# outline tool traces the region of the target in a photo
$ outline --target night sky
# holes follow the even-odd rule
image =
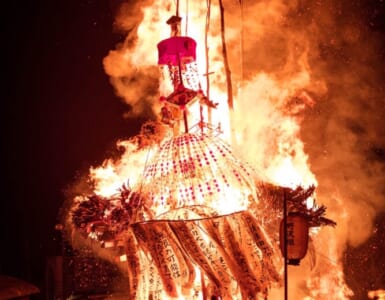
[[[138,132],[141,123],[136,120],[126,120],[121,115],[130,108],[116,97],[103,68],[102,60],[121,38],[119,34],[113,33],[114,2],[106,0],[91,1],[73,0],[13,2],[4,10],[2,44],[5,49],[3,73],[2,104],[2,149],[1,254],[0,273],[27,280],[39,286],[43,283],[45,255],[59,254],[54,229],[60,208],[65,198],[64,190],[82,172],[88,169],[90,165],[99,165],[113,147],[116,140],[128,137]]]
[[[97,0],[40,0],[35,1],[10,1],[6,10],[2,9],[2,30],[3,86],[1,96],[2,129],[1,232],[1,248],[0,273],[27,280],[41,287],[44,281],[44,261],[46,256],[57,254],[59,250],[54,228],[60,208],[65,198],[64,189],[92,165],[99,165],[113,147],[117,139],[128,138],[139,131],[141,120],[129,120],[122,117],[129,108],[116,95],[103,69],[102,60],[123,37],[113,30],[113,17],[119,1]],[[385,16],[383,1],[367,1],[371,9],[378,6],[381,12],[366,19],[368,23],[377,26],[376,30],[385,31],[381,16]],[[378,219],[377,223],[384,225],[383,219]],[[351,258],[352,263],[358,262]]]

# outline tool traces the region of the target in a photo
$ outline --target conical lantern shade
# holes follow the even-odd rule
[[[218,137],[195,133],[186,133],[172,138],[164,143],[154,157],[147,165],[144,172],[144,177],[140,185],[140,192],[148,199],[154,218],[166,212],[180,208],[199,205],[211,208],[219,214],[226,214],[247,209],[250,199],[256,200],[256,173],[252,168],[235,157],[229,145]]]

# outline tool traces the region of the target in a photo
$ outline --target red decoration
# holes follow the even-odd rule
[[[179,37],[172,37],[161,41],[158,45],[158,65],[168,65],[179,66],[183,61],[183,64],[190,63],[196,60],[196,44],[195,40],[189,37],[183,37],[177,36]]]

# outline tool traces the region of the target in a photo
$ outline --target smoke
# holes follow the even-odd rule
[[[336,263],[331,260],[341,260],[347,245],[355,247],[365,242],[372,234],[374,217],[385,209],[385,132],[383,121],[385,116],[384,85],[384,58],[381,52],[381,34],[370,29],[363,13],[366,4],[357,2],[303,1],[288,4],[284,1],[243,1],[243,58],[233,58],[233,70],[241,71],[244,85],[238,96],[238,110],[234,115],[234,124],[241,133],[242,139],[239,149],[261,168],[267,171],[274,162],[272,158],[278,154],[286,154],[297,161],[296,166],[309,165],[318,182],[317,199],[328,207],[328,215],[338,222],[337,228],[320,232],[315,241],[324,256],[324,266],[317,266],[324,275]],[[315,102],[311,105],[293,106],[293,99],[302,101],[297,96],[302,90]],[[227,21],[235,27],[240,15],[227,14]],[[280,141],[287,145],[287,150],[277,147],[277,136]],[[234,48],[240,43],[240,39],[231,41]],[[242,67],[234,68],[242,62]]]
[[[338,223],[335,229],[322,230],[314,241],[326,259],[317,266],[320,274],[327,275],[327,270],[340,262],[347,245],[358,246],[371,236],[374,217],[385,208],[385,130],[382,124],[385,116],[384,87],[384,60],[379,51],[381,47],[379,33],[370,30],[363,14],[364,3],[347,1],[285,1],[281,0],[241,1],[226,0],[225,5],[226,36],[233,81],[237,90],[235,108],[232,118],[232,126],[236,139],[235,146],[239,152],[260,169],[274,176],[277,155],[290,158],[296,167],[300,177],[309,180],[303,184],[318,183],[317,200],[328,207],[328,215]],[[123,3],[116,18],[116,27],[126,34],[126,39],[108,54],[103,63],[117,94],[132,108],[127,116],[149,116],[153,118],[157,113],[158,84],[159,74],[156,65],[156,58],[137,49],[148,49],[149,53],[155,53],[154,41],[161,41],[162,29],[155,26],[163,23],[160,12],[171,11],[172,5],[164,5],[163,1],[132,1]],[[153,35],[141,31],[140,24],[143,19],[151,19],[155,27],[145,29],[159,34]],[[297,295],[302,297],[310,292],[303,286]],[[213,23],[211,34],[219,35],[219,27]],[[303,269],[292,272],[300,276]],[[345,290],[342,298],[349,293]],[[308,282],[308,287],[316,283]],[[321,295],[312,295],[320,299]]]
[[[140,117],[152,119],[156,118],[157,113],[153,108],[159,95],[158,91],[159,73],[156,63],[155,57],[141,51],[137,51],[137,47],[143,47],[142,43],[153,41],[140,36],[140,22],[146,17],[143,9],[153,1],[131,1],[122,3],[118,10],[114,25],[115,25],[115,30],[125,36],[124,41],[116,45],[116,49],[110,51],[103,61],[105,71],[110,77],[110,82],[114,86],[116,94],[126,103],[129,105],[130,109],[125,116],[128,117]],[[159,23],[156,14],[152,16],[154,24]]]
[[[303,145],[292,145],[288,147],[308,154],[312,172],[316,174],[319,185],[318,195],[330,206],[330,214],[337,204],[337,211],[346,210],[349,216],[344,222],[351,223],[346,233],[346,240],[355,246],[365,241],[370,234],[372,221],[376,213],[384,209],[384,168],[385,130],[382,124],[384,119],[383,75],[384,71],[378,34],[369,30],[360,14],[363,5],[349,2],[317,1],[286,2],[282,1],[243,1],[243,40],[232,40],[229,48],[237,49],[236,45],[243,42],[243,54],[241,62],[237,51],[233,52],[232,66],[238,78],[242,77],[244,86],[238,96],[239,115],[235,114],[235,127],[252,139],[252,144],[241,147],[252,151],[256,161],[269,162],[275,141],[273,137],[277,131],[284,135],[288,126],[281,121],[301,123],[301,128],[293,126],[289,133],[302,137]],[[293,106],[293,99],[302,103],[304,99],[297,96],[303,92],[315,102],[310,105]],[[228,27],[239,25],[239,15],[226,14]],[[266,140],[272,144],[257,143]],[[241,120],[248,120],[244,125]]]
[[[383,60],[379,62],[378,50],[379,52],[378,37],[365,26],[364,20],[360,19],[358,8],[346,3],[343,7],[336,7],[331,13],[334,21],[330,24],[320,24],[320,39],[318,43],[318,57],[312,57],[312,64],[319,66],[315,70],[315,76],[323,77],[328,87],[328,92],[324,99],[318,104],[317,112],[305,120],[303,136],[308,141],[306,150],[312,157],[311,161],[314,171],[322,182],[320,186],[320,191],[331,203],[339,202],[336,198],[343,199],[341,205],[348,213],[346,220],[346,239],[353,246],[357,246],[368,238],[372,230],[372,223],[376,214],[384,209],[384,161],[385,137],[382,122],[384,115],[383,80],[381,67]],[[342,11],[349,11],[349,17],[343,16]],[[320,133],[314,136],[313,132]]]
[[[276,158],[289,157],[295,166],[297,174],[291,174],[286,183],[291,184],[297,182],[296,176],[303,179],[300,184],[317,183],[317,201],[328,206],[328,215],[339,224],[335,229],[322,230],[314,240],[320,261],[313,272],[323,275],[313,277],[320,282],[305,281],[303,274],[308,274],[310,267],[308,263],[300,268],[291,270],[292,285],[298,299],[310,294],[317,299],[327,299],[331,291],[320,288],[329,280],[342,288],[331,292],[342,299],[348,297],[350,293],[344,282],[341,265],[347,245],[355,247],[363,243],[372,235],[374,218],[385,209],[385,130],[382,124],[385,116],[384,85],[384,58],[381,52],[381,34],[370,29],[363,13],[369,6],[360,2],[306,1],[290,2],[278,1],[242,1],[242,7],[238,1],[225,1],[227,42],[233,81],[238,90],[232,121],[232,128],[236,137],[234,146],[241,154],[271,178],[277,177],[275,166],[283,163]],[[311,286],[320,293],[312,295]],[[336,270],[332,276],[326,276],[330,270]]]
[[[328,26],[320,23],[320,39],[318,43],[318,57],[312,57],[312,65],[318,65],[314,70],[315,76],[324,78],[329,90],[314,109],[304,120],[302,133],[303,139],[306,143],[305,149],[309,156],[313,171],[319,181],[318,195],[328,207],[329,215],[338,222],[335,234],[336,248],[342,254],[347,244],[355,248],[365,242],[375,231],[373,224],[375,217],[383,211],[385,206],[385,177],[385,133],[383,124],[384,112],[383,80],[384,70],[382,66],[384,62],[380,55],[381,51],[380,38],[377,33],[370,30],[360,15],[360,7],[354,7],[345,3],[343,8],[335,8],[332,12],[335,21]],[[363,299],[369,288],[369,284],[362,282],[357,286],[352,286],[357,295],[357,299]],[[359,274],[358,265],[345,265],[346,273]],[[376,273],[368,274],[368,283],[371,277],[379,277],[383,273],[380,266]],[[348,17],[341,12],[350,12]],[[380,286],[370,288],[380,288]]]

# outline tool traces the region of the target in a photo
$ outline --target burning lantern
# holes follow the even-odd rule
[[[191,121],[188,120],[188,115],[187,111],[194,103],[198,102],[200,106],[204,104],[215,109],[216,104],[211,102],[203,93],[201,88],[196,60],[196,41],[189,36],[179,36],[181,19],[179,16],[172,16],[167,22],[171,27],[171,37],[167,39],[160,41],[157,46],[158,50],[158,63],[162,77],[161,83],[163,94],[160,99],[165,101],[162,110],[162,118],[166,124],[173,125],[178,118],[183,117],[185,132],[187,133],[189,129]],[[179,113],[166,114],[172,109],[181,111]],[[202,115],[200,122],[202,124]]]
[[[196,60],[196,41],[190,37],[186,36],[179,36],[179,31],[178,29],[181,21],[181,17],[173,16],[166,22],[171,26],[172,30],[171,37],[167,39],[160,41],[157,46],[158,48],[158,64],[161,70],[166,72],[162,72],[165,76],[168,73],[172,83],[174,91],[182,86],[197,91],[199,88],[199,83],[195,58]]]
[[[174,129],[174,136],[161,138],[157,134],[157,124],[151,125],[138,136],[139,143],[128,141],[135,151],[134,161],[122,156],[122,169],[132,167],[131,161],[140,166],[140,155],[148,152],[141,157],[144,166],[136,176],[138,180],[132,187],[124,185],[113,194],[106,196],[98,188],[89,196],[84,195],[74,200],[71,212],[73,228],[81,233],[83,237],[97,241],[106,250],[119,257],[127,274],[129,299],[212,299],[267,299],[268,290],[280,282],[282,261],[276,242],[276,228],[279,223],[277,208],[282,192],[288,192],[288,201],[299,201],[295,207],[300,210],[314,188],[289,190],[262,181],[258,173],[234,155],[230,146],[216,134],[218,128],[210,126],[210,110],[218,105],[209,100],[208,90],[205,96],[199,83],[199,76],[196,61],[196,43],[192,38],[180,36],[180,19],[178,13],[167,21],[171,28],[171,37],[158,42],[158,64],[162,74],[160,81],[161,121]],[[317,223],[314,218],[320,219],[324,211],[322,206],[319,211],[312,211],[313,218],[306,215],[306,206],[302,207],[305,213],[291,213],[287,216],[285,204],[285,219],[281,226],[281,243],[286,261],[297,266],[306,253],[308,240],[308,227]],[[132,171],[123,172],[114,169],[104,179],[110,182],[128,174],[135,176]],[[203,121],[203,107],[207,107],[207,125]],[[179,132],[179,122],[184,121],[185,133]],[[263,221],[269,218],[271,222],[265,232]],[[198,119],[199,131],[194,132],[194,122]],[[329,221],[322,217],[322,223]],[[147,144],[144,140],[152,141]]]
[[[168,83],[172,83],[172,91],[168,96],[163,96],[166,102],[172,106],[179,109],[183,112],[183,116],[185,131],[187,133],[189,127],[187,117],[186,107],[197,101],[197,92],[200,88],[199,79],[197,72],[197,68],[195,60],[196,56],[196,43],[194,39],[186,36],[179,36],[179,30],[181,19],[179,16],[172,16],[167,22],[171,27],[171,37],[158,43],[158,64],[163,75],[162,77],[170,80],[164,80],[163,84],[164,88]]]
[[[282,255],[285,257],[287,255],[286,259],[288,264],[295,265],[299,265],[302,258],[304,258],[307,252],[308,244],[308,239],[309,225],[306,216],[300,213],[292,212],[287,215],[285,227],[285,219],[282,220],[280,226],[280,243]],[[286,245],[285,242],[285,230],[286,232]]]

